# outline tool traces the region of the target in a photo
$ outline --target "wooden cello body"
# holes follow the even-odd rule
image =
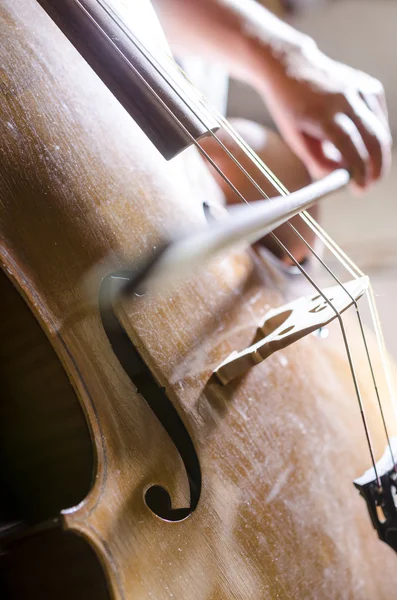
[[[0,7],[1,46],[0,51],[0,234],[1,238],[0,321],[1,582],[6,598],[162,599],[207,600],[245,599],[381,600],[393,597],[397,581],[395,553],[379,541],[352,481],[369,466],[369,457],[341,339],[335,327],[327,340],[311,336],[272,356],[242,378],[223,387],[211,377],[214,369],[234,349],[249,345],[264,311],[310,291],[300,277],[284,274],[269,255],[237,250],[207,266],[169,292],[132,299],[123,306],[123,321],[132,342],[178,412],[193,443],[201,467],[201,495],[190,517],[172,523],[154,514],[145,503],[145,491],[155,483],[168,489],[175,509],[189,503],[189,487],[181,455],[148,404],[125,373],[106,336],[97,306],[86,303],[86,275],[96,266],[123,257],[136,261],[164,238],[176,223],[193,225],[203,219],[202,204],[213,191],[213,183],[200,158],[191,150],[167,163],[87,65],[33,0],[3,0]],[[386,445],[368,374],[358,368],[377,456]]]

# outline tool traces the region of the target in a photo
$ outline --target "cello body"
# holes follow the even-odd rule
[[[378,539],[352,481],[369,466],[368,450],[340,335],[335,326],[326,340],[312,335],[270,357],[242,378],[222,387],[211,373],[232,350],[248,346],[265,311],[311,291],[300,277],[283,272],[270,254],[238,249],[214,261],[168,292],[134,298],[123,303],[123,322],[130,339],[184,422],[201,466],[202,487],[197,506],[188,518],[172,523],[155,515],[145,503],[145,491],[154,483],[168,489],[175,508],[189,503],[189,485],[179,451],[123,369],[106,336],[96,303],[87,303],[86,276],[94,267],[139,260],[175,228],[203,222],[203,202],[218,191],[201,159],[192,148],[167,163],[34,0],[1,0],[0,13],[2,40],[0,51],[0,223],[1,385],[0,569],[5,598],[81,598],[217,600],[329,599],[380,600],[393,597],[397,581],[394,552]],[[358,369],[377,457],[383,451],[385,440],[361,351]],[[95,278],[89,290],[94,296],[101,280]],[[392,420],[391,406],[385,405],[386,417]]]

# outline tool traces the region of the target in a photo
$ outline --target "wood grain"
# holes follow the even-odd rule
[[[237,250],[214,262],[166,294],[136,298],[123,305],[121,315],[129,335],[182,418],[194,442],[200,461],[203,480],[201,499],[193,515],[181,523],[169,523],[155,516],[143,502],[146,488],[161,483],[170,493],[175,506],[186,506],[188,489],[185,471],[175,447],[118,363],[104,334],[96,304],[87,303],[86,275],[91,272],[91,298],[95,298],[99,283],[94,267],[114,268],[128,262],[133,264],[175,228],[187,228],[203,221],[202,201],[216,192],[202,161],[190,150],[167,164],[34,0],[3,0],[0,7],[1,44],[0,49],[0,213],[1,263],[4,271],[25,299],[53,347],[78,396],[90,428],[96,459],[96,473],[90,492],[81,503],[62,512],[63,527],[90,542],[114,599],[248,600],[346,600],[390,600],[397,582],[395,553],[376,539],[366,509],[351,482],[369,466],[369,457],[338,328],[331,329],[327,341],[310,336],[270,357],[244,378],[222,387],[210,378],[212,371],[232,350],[247,347],[266,311],[310,291],[298,277],[286,276],[264,250],[260,256]],[[377,456],[383,453],[385,441],[359,338],[351,336]],[[391,407],[386,403],[386,416],[392,422]],[[18,560],[11,550],[5,561]],[[85,598],[98,600],[94,590]],[[386,397],[384,384],[380,382],[381,396]]]

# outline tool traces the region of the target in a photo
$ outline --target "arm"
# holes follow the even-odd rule
[[[292,149],[304,162],[312,175],[319,176],[339,166],[345,166],[350,170],[356,187],[364,189],[381,176],[389,167],[391,154],[391,141],[383,88],[378,80],[326,57],[311,38],[297,31],[279,19],[268,10],[253,0],[156,0],[156,5],[173,49],[180,54],[192,53],[223,63],[231,75],[252,85],[264,98],[281,133]],[[328,153],[325,142],[332,144],[333,153]]]

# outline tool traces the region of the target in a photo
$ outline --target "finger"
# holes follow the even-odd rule
[[[388,125],[385,125],[383,111],[380,119],[375,112],[376,109],[379,115],[380,107],[376,98],[369,98],[365,103],[361,98],[357,97],[349,102],[352,110],[349,115],[360,133],[368,152],[370,161],[371,171],[371,180],[376,181],[389,170],[391,163],[391,137]],[[371,103],[373,109],[369,108],[368,103]]]
[[[313,178],[317,179],[322,177],[338,168],[347,168],[347,166],[341,155],[341,154],[331,142],[317,139],[304,134],[302,135],[305,146],[305,152],[310,158],[305,157],[304,161],[308,167],[309,171]],[[355,195],[361,195],[363,191],[363,187],[357,185],[355,181],[352,180],[350,186]],[[313,162],[313,156],[316,156],[316,163]]]
[[[293,127],[289,127],[288,129],[284,129],[281,133],[283,139],[287,145],[291,148],[294,153],[304,164],[312,178],[316,179],[329,172],[328,168],[326,171],[319,169],[316,159],[316,149],[313,150],[307,142],[306,138],[311,138],[311,135],[305,133],[300,129]]]
[[[337,113],[331,122],[325,129],[324,134],[327,141],[331,142],[340,153],[342,158],[342,163],[350,172],[353,180],[359,188],[363,188],[367,187],[371,179],[371,170],[369,153],[361,135],[355,123],[344,113]]]
[[[389,121],[388,120],[388,112],[386,104],[386,101],[383,96],[384,103],[381,97],[372,93],[360,92],[360,96],[370,110],[380,119],[386,130],[390,133]]]
[[[342,156],[335,146],[329,142],[313,137],[303,132],[302,136],[302,140],[304,144],[304,155],[307,157],[305,161],[310,163],[310,172],[316,177],[322,176],[344,165]]]
[[[378,101],[385,116],[387,123],[389,123],[389,113],[386,98],[385,94],[383,92],[377,95],[377,97]]]
[[[384,88],[380,81],[370,76],[365,73],[361,72],[361,77],[357,80],[358,84],[357,89],[361,90],[359,91],[360,95],[364,98],[368,98],[373,97],[377,99],[381,110],[388,123],[388,111],[385,92]],[[360,72],[357,73],[360,75]]]

